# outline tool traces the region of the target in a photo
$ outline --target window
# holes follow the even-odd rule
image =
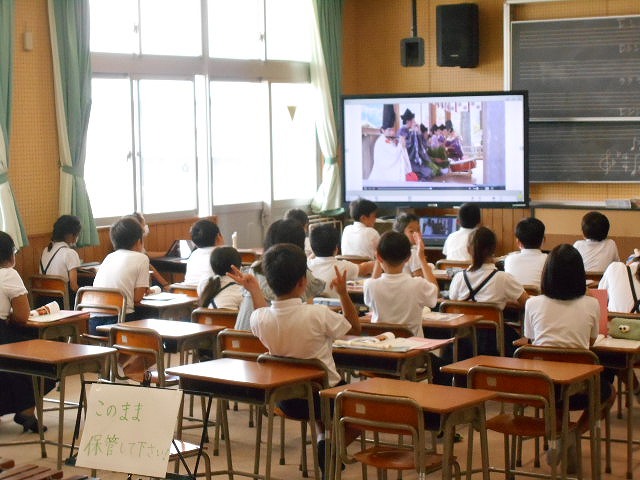
[[[90,0],[92,65],[92,108],[89,126],[85,175],[94,215],[105,220],[137,210],[152,214],[183,212],[210,214],[216,205],[282,201],[309,201],[317,188],[317,156],[314,115],[309,85],[310,28],[313,11],[309,0]],[[118,185],[118,195],[113,195],[113,185]]]

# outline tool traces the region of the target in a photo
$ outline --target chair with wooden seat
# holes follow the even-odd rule
[[[31,275],[29,284],[30,304],[35,307],[44,304],[52,298],[56,299],[61,304],[61,308],[65,310],[71,310],[69,295],[68,283],[63,277],[54,275]],[[47,301],[41,301],[40,298],[47,299]]]
[[[426,434],[423,411],[415,401],[406,397],[369,394],[344,390],[337,395],[335,402],[336,449],[335,478],[340,480],[342,472],[341,463],[350,464],[357,462],[363,464],[363,478],[366,478],[366,466],[371,466],[384,473],[382,478],[386,479],[386,470],[415,470],[418,474],[418,478],[423,478],[427,474],[442,468],[442,455],[426,452]],[[347,430],[360,432],[360,447],[356,452],[346,444]],[[380,443],[381,434],[412,438],[410,443],[390,442]],[[369,432],[375,440],[370,447],[364,440]],[[454,461],[455,478],[461,478],[458,464]]]
[[[516,358],[537,359],[551,361],[577,363],[595,365],[600,363],[597,355],[593,352],[587,349],[574,348],[546,347],[526,345],[517,349],[513,356]],[[606,473],[611,473],[611,438],[610,411],[616,398],[615,391],[611,391],[613,392],[607,400],[600,403],[600,409],[597,419],[603,419],[605,424],[605,469]],[[582,416],[579,426],[581,434],[585,433],[589,428],[586,416]],[[536,465],[539,465],[538,456],[538,448],[536,448]],[[600,391],[595,393],[599,395]]]
[[[368,257],[364,256],[352,255],[339,255],[335,257],[338,260],[344,260],[348,261],[352,263],[359,264],[372,261],[372,259]]]
[[[118,289],[95,287],[82,287],[77,291],[74,309],[81,311],[87,311],[92,314],[92,318],[109,317],[115,317],[116,323],[124,323],[126,318],[127,302],[126,296],[122,291]],[[83,339],[89,343],[104,345],[108,343],[109,337],[97,335],[90,332],[82,335]]]
[[[500,356],[505,356],[504,323],[503,311],[497,304],[488,302],[456,301],[448,300],[441,303],[440,308],[440,312],[449,313],[458,313],[474,315],[482,315],[483,318],[475,324],[475,328],[490,328],[495,330],[496,342],[497,350]],[[474,356],[478,354],[477,342],[474,342]]]
[[[566,472],[568,443],[570,435],[574,437],[577,459],[581,459],[580,432],[577,422],[572,422],[567,418],[558,418],[554,385],[552,380],[543,372],[537,371],[475,366],[469,372],[467,378],[467,387],[498,392],[498,396],[491,401],[500,402],[501,408],[496,415],[486,420],[486,429],[503,434],[504,441],[504,471],[491,467],[491,471],[503,471],[507,480],[519,473],[526,473],[516,470],[516,439],[521,438],[544,438],[558,455],[556,444],[560,440],[560,454],[562,470]],[[558,474],[556,462],[551,462],[551,478],[555,479]],[[577,461],[577,477],[582,478],[580,461]],[[505,405],[510,405],[514,408],[508,412]]]
[[[436,262],[435,267],[439,270],[446,270],[450,268],[453,269],[466,269],[471,265],[471,261],[463,261],[453,260],[441,259]]]
[[[234,329],[235,327],[238,311],[234,309],[215,308],[209,308],[200,307],[192,311],[191,318],[191,323],[198,323],[208,325],[219,325],[227,328]]]

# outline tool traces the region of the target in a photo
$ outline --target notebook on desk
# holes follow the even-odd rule
[[[185,259],[188,259],[193,251],[197,248],[195,244],[190,240],[175,240],[170,247],[165,256],[166,257]]]
[[[456,231],[457,225],[457,220],[456,216],[426,216],[420,218],[420,227],[425,246],[443,246],[446,239],[450,234]]]

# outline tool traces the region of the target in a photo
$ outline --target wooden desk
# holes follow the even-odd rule
[[[425,336],[428,336],[428,329],[452,330],[454,339],[453,348],[453,358],[454,362],[458,360],[458,349],[460,337],[470,336],[472,342],[474,354],[477,354],[477,338],[475,334],[475,324],[484,318],[480,315],[461,314],[463,315],[450,320],[435,320],[423,318],[422,325]]]
[[[161,336],[165,345],[165,351],[168,353],[180,353],[180,364],[185,363],[185,353],[191,349],[204,348],[215,350],[217,334],[226,328],[222,326],[193,323],[159,319],[143,319],[124,323],[128,327],[137,327],[153,329]],[[108,334],[109,330],[117,323],[96,327],[99,332]]]
[[[37,415],[39,424],[43,426],[43,393],[40,388],[40,377],[48,378],[59,381],[60,391],[60,404],[64,406],[65,390],[65,381],[67,376],[92,372],[104,374],[107,358],[116,351],[112,348],[64,343],[40,339],[35,339],[11,344],[0,345],[0,371],[23,374],[32,376],[36,402]],[[47,457],[45,445],[49,443],[58,446],[57,461],[57,468],[61,469],[62,461],[64,418],[64,408],[60,408],[58,422],[58,439],[57,443],[44,440],[44,431],[40,430],[40,440],[42,459]]]
[[[180,282],[178,283],[172,283],[169,287],[171,293],[184,294],[188,296],[198,298],[197,288],[197,284],[193,284],[189,283]]]
[[[171,282],[175,281],[174,280],[174,274],[179,274],[184,275],[186,272],[187,259],[183,259],[178,257],[168,257],[164,256],[162,257],[150,258],[150,264],[157,270],[162,273],[168,273]]]
[[[171,320],[190,320],[191,313],[197,304],[197,299],[183,294],[175,294],[164,292],[158,295],[170,299],[164,300],[144,299],[139,303],[135,305],[136,314],[140,317],[155,318]]]
[[[49,321],[38,321],[38,318],[46,318],[50,316],[30,318],[26,323],[25,326],[32,329],[36,329],[38,333],[38,338],[45,339],[54,339],[62,337],[68,337],[75,341],[79,338],[80,334],[88,332],[88,324],[90,316],[89,312],[70,310],[62,310],[54,316],[61,318],[59,320]]]
[[[591,348],[599,357],[602,365],[606,367],[611,367],[626,373],[627,382],[626,397],[627,416],[626,420],[627,432],[627,466],[626,479],[633,479],[633,428],[632,417],[634,401],[633,392],[634,365],[640,362],[640,341],[637,342],[606,337],[597,341]]]
[[[441,415],[441,427],[445,438],[442,478],[447,480],[451,478],[451,467],[453,459],[453,446],[454,430],[456,425],[471,423],[480,433],[483,480],[489,480],[488,448],[485,424],[485,402],[495,397],[496,393],[482,390],[475,390],[430,384],[380,378],[374,378],[320,391],[322,402],[323,416],[326,425],[330,425],[330,411],[329,400],[335,398],[339,392],[346,390],[383,395],[409,397],[418,403],[424,411]],[[329,464],[324,472],[331,472],[331,479],[334,471]],[[467,465],[467,470],[470,471],[472,465]],[[332,451],[334,446],[332,441]]]
[[[267,452],[264,479],[269,480],[271,473],[271,462],[274,407],[278,401],[290,398],[307,397],[310,414],[314,414],[313,397],[311,381],[320,381],[325,373],[317,369],[299,365],[282,364],[273,362],[263,363],[241,359],[223,358],[205,362],[169,368],[166,372],[180,377],[180,386],[188,393],[209,396],[205,422],[208,420],[212,398],[250,403],[268,407]],[[253,473],[235,471],[233,468],[226,410],[222,408],[222,423],[227,455],[227,473],[232,474],[259,477],[260,439],[256,438],[256,455]],[[316,443],[315,422],[310,422],[312,444],[316,478],[319,478]],[[201,446],[204,441],[205,429],[203,433]]]
[[[507,369],[540,371],[544,373],[557,385],[561,386],[563,394],[562,404],[568,419],[569,397],[578,391],[585,382],[588,386],[589,398],[589,415],[591,450],[597,454],[591,455],[592,467],[592,474],[595,479],[600,479],[600,433],[595,411],[599,412],[599,374],[604,368],[600,365],[580,364],[539,360],[480,355],[441,367],[442,372],[465,375],[475,366],[483,366]]]

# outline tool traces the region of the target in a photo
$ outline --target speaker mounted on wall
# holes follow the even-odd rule
[[[479,61],[479,36],[478,5],[471,3],[462,3],[449,5],[440,5],[436,7],[436,28],[437,66],[472,68],[477,66]]]
[[[405,67],[412,67],[423,66],[425,62],[424,51],[424,42],[423,38],[417,37],[412,37],[408,38],[401,39],[401,64]]]

